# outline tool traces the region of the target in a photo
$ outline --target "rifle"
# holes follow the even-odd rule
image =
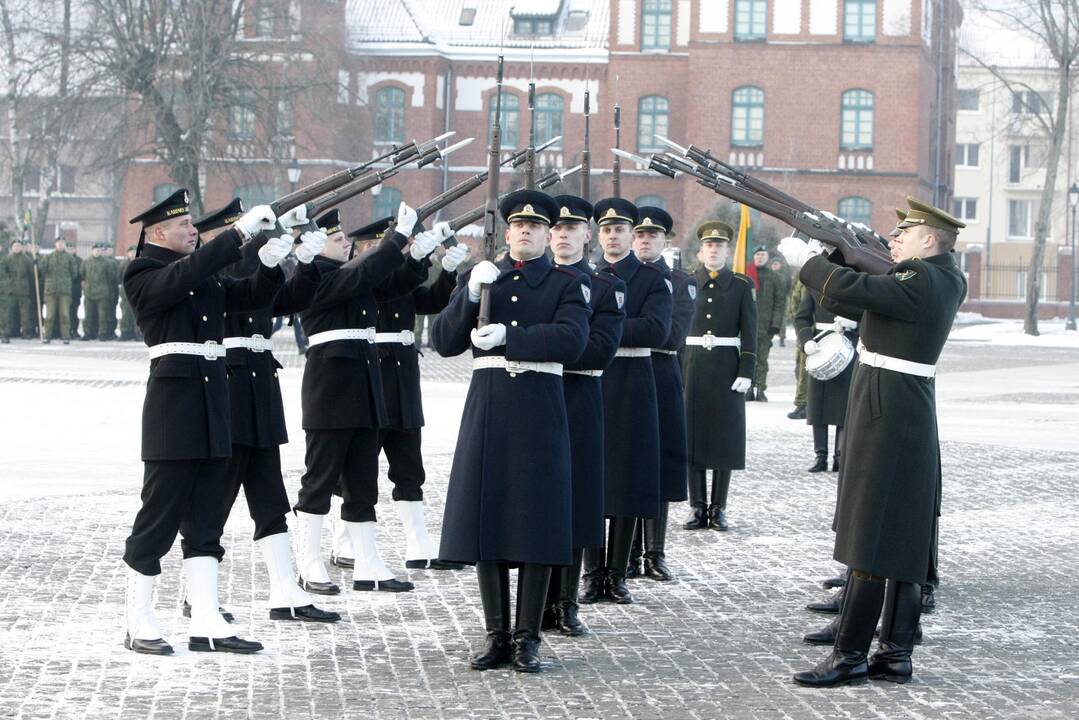
[[[534,46],[533,44],[530,65],[530,81],[528,87],[528,101],[530,120],[529,138],[525,168],[525,189],[534,190],[536,186],[535,173],[536,156],[537,152],[535,146],[536,136],[536,116],[535,112],[536,88],[534,72]]]
[[[502,92],[504,73],[504,61],[503,50],[500,42],[496,79],[496,109],[489,150],[487,195],[484,213],[484,260],[493,260],[495,252],[498,206],[501,145],[501,120]],[[489,324],[490,318],[490,284],[484,284],[481,288],[477,327]]]
[[[615,148],[620,150],[621,126],[621,115],[620,100],[618,90],[619,77],[616,74],[616,101],[614,107]],[[612,183],[613,197],[621,197],[621,164],[619,155],[616,153],[613,163],[612,172]]]
[[[552,170],[537,181],[535,190],[543,190],[563,180],[582,169],[582,165],[578,165],[563,172]],[[449,221],[450,227],[456,232],[484,217],[485,206],[481,205]]]
[[[585,201],[590,201],[590,187],[591,161],[589,145],[590,141],[590,94],[587,88],[584,95],[584,144],[581,156],[581,196]]]

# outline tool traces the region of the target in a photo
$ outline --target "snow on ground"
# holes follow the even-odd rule
[[[989,319],[970,313],[963,313],[963,317],[957,319],[955,328],[950,336],[952,340],[1012,346],[1021,345],[1034,347],[1079,349],[1079,331],[1065,329],[1065,320],[1039,321],[1039,336],[1026,335],[1023,331],[1023,324],[1021,320],[1003,320]]]

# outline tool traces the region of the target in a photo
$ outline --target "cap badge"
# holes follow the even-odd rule
[[[525,204],[521,212],[524,214],[535,214],[534,210],[533,205],[529,204]]]

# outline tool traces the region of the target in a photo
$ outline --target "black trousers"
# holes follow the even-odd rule
[[[379,431],[379,444],[389,463],[388,478],[393,484],[392,496],[394,501],[423,501],[422,487],[425,481],[425,475],[421,451],[421,429],[383,429]]]
[[[221,560],[224,554],[220,541],[225,519],[223,512],[228,459],[153,461],[145,462],[141,505],[126,543],[124,559],[129,566],[144,575],[156,575],[161,573],[160,559],[168,553],[178,533],[182,536],[181,548],[184,558],[208,556]]]
[[[228,462],[226,490],[224,501],[224,519],[227,521],[242,485],[244,491],[249,513],[255,525],[254,540],[287,531],[286,515],[291,510],[280,469],[280,452],[278,446],[262,447],[232,444],[232,456]]]
[[[331,505],[331,494],[340,480],[343,500],[341,518],[349,522],[361,522],[376,521],[375,507],[378,493],[377,483],[379,443],[378,430],[373,428],[348,428],[350,429],[306,430],[306,471],[301,480],[301,488],[295,510],[312,514],[328,515]]]

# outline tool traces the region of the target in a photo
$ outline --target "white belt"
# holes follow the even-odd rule
[[[473,359],[473,371],[484,369],[502,369],[514,376],[518,373],[531,372],[541,372],[561,376],[563,372],[562,363],[545,362],[511,361],[502,356],[482,356]]]
[[[679,351],[675,350],[671,350],[659,348],[652,348],[651,351],[653,353],[658,353],[670,355],[677,355]]]
[[[273,351],[273,344],[271,340],[262,336],[258,333],[250,337],[241,336],[224,338],[223,344],[226,349],[245,348],[254,352]]]
[[[342,340],[363,340],[373,344],[376,340],[376,331],[374,327],[366,328],[350,328],[325,331],[313,334],[308,337],[308,345],[311,347],[333,341]]]
[[[888,356],[866,350],[863,344],[859,341],[858,350],[858,359],[860,363],[874,367],[886,369],[896,372],[928,378],[935,377],[936,365],[918,363]]]
[[[397,332],[380,332],[375,334],[375,342],[379,344],[390,343],[399,343],[406,346],[414,344],[415,338],[414,332],[409,330]]]
[[[651,348],[625,347],[619,347],[616,352],[615,357],[646,357],[650,358],[652,352]]]
[[[208,360],[214,360],[226,356],[226,348],[215,341],[206,341],[202,343],[176,342],[162,343],[148,347],[150,360],[169,355],[180,355],[201,356]]]
[[[858,324],[857,322],[854,323],[854,327],[852,328],[848,326],[842,327],[838,327],[835,322],[827,323],[817,322],[815,325],[815,329],[819,331],[826,331],[847,332],[857,328]]]
[[[568,369],[563,371],[564,373],[581,375],[598,378],[603,376],[603,370],[570,370]]]
[[[686,346],[700,346],[710,350],[715,347],[731,347],[740,348],[741,344],[740,337],[736,336],[732,337],[728,337],[709,335],[702,336],[690,336],[686,338]]]

